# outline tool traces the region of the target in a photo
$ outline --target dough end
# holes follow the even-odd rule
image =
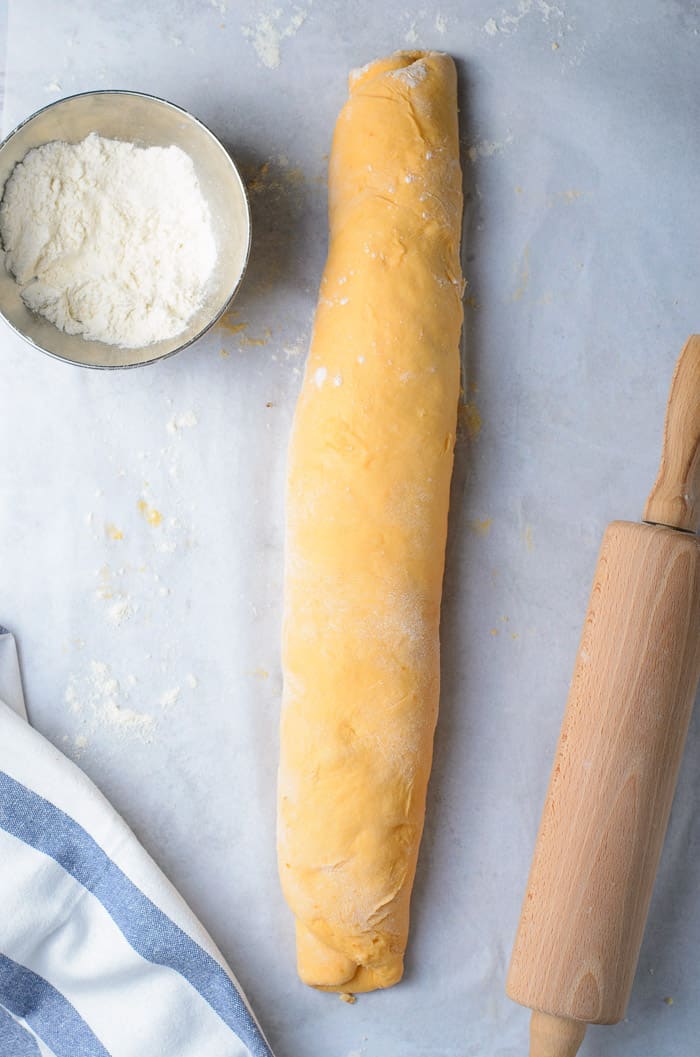
[[[328,946],[297,920],[296,929],[298,974],[303,983],[322,991],[363,993],[392,986],[401,980],[403,973],[403,956],[394,954],[382,965],[374,967],[359,965],[350,958]]]

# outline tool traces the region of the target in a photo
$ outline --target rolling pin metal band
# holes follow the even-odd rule
[[[603,540],[510,967],[506,992],[517,1002],[553,1016],[589,1022],[614,1023],[624,1016],[638,959],[642,936],[700,671],[700,540],[665,527],[616,522],[610,525]]]

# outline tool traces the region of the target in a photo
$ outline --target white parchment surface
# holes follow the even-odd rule
[[[505,972],[600,538],[610,518],[638,519],[656,471],[665,403],[674,361],[688,333],[700,329],[697,254],[700,243],[700,13],[690,0],[471,0],[333,3],[280,0],[72,0],[9,0],[4,130],[54,98],[86,89],[125,88],[159,94],[192,111],[222,137],[247,175],[253,207],[254,245],[249,274],[227,322],[178,358],[129,372],[91,372],[55,363],[0,328],[0,620],[18,635],[29,714],[36,727],[77,760],[114,803],[208,928],[242,982],[279,1057],[519,1057],[526,1052],[527,1014],[503,996]],[[292,922],[277,884],[274,844],[285,452],[326,248],[326,157],[349,69],[396,48],[418,46],[447,49],[458,59],[466,201],[464,257],[467,280],[465,363],[469,407],[457,447],[443,611],[443,694],[405,981],[390,992],[361,997],[354,1007],[304,988],[295,976]],[[590,1029],[586,1057],[692,1056],[700,1033],[700,828],[698,822],[700,724],[694,721],[628,1017],[619,1027]]]

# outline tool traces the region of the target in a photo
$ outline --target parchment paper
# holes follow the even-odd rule
[[[0,620],[18,635],[30,719],[99,783],[208,928],[236,971],[280,1057],[515,1057],[526,1052],[527,1013],[504,998],[504,976],[600,538],[610,518],[638,518],[655,473],[672,364],[687,334],[698,327],[700,16],[695,3],[651,0],[522,0],[422,3],[187,0],[135,4],[127,0],[9,0],[5,130],[59,95],[111,86],[154,92],[190,109],[224,139],[248,175],[254,214],[254,248],[249,273],[229,323],[180,356],[155,367],[120,373],[89,372],[54,362],[0,329]],[[443,694],[405,983],[349,1005],[304,988],[295,976],[292,922],[278,888],[274,851],[284,470],[286,443],[326,247],[325,157],[350,68],[402,46],[443,47],[458,58],[467,201],[464,242],[467,289],[465,359],[468,410],[457,448],[443,614]],[[700,1031],[700,830],[697,820],[700,726],[694,721],[628,1018],[619,1027],[590,1029],[586,1056],[695,1055]]]

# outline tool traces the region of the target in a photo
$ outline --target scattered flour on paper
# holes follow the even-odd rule
[[[138,479],[134,484],[137,498],[132,500],[121,497],[121,508],[115,509],[105,498],[103,488],[95,492],[96,510],[86,513],[84,520],[98,558],[95,574],[94,595],[101,617],[113,629],[150,621],[155,608],[161,612],[160,600],[170,596],[170,587],[160,576],[170,555],[189,551],[197,544],[192,535],[190,512],[183,500],[181,482],[187,453],[188,435],[199,422],[193,410],[173,412],[171,407],[169,417],[162,423],[169,440],[154,452],[140,451],[135,469]],[[158,496],[153,495],[149,480],[158,480]],[[119,470],[117,478],[130,477],[126,470]],[[175,515],[166,508],[175,505]]]
[[[193,546],[189,509],[182,497],[182,490],[171,478],[178,478],[198,420],[196,412],[167,398],[160,422],[162,446],[135,452],[134,464],[126,470],[109,457],[108,473],[127,480],[114,491],[107,486],[91,491],[95,510],[84,517],[95,555],[91,618],[102,623],[102,632],[69,670],[64,696],[67,731],[64,741],[66,751],[76,760],[94,746],[123,740],[148,744],[156,740],[165,716],[198,691],[199,679],[190,669],[180,668],[181,646],[167,599],[170,593],[167,577],[173,551],[185,551]],[[133,657],[133,671],[124,668],[124,651],[145,632],[150,638],[154,626],[158,626],[156,653]],[[297,355],[305,351],[300,341]]]
[[[471,146],[468,151],[469,160],[473,162],[480,158],[487,158],[502,153],[509,144],[513,142],[513,137],[512,133],[508,133],[504,141],[499,142],[495,142],[483,140],[479,141]]]
[[[167,709],[176,704],[181,694],[181,688],[177,686],[169,689],[162,694],[159,699],[159,704],[162,709]]]
[[[132,615],[133,611],[130,601],[128,597],[122,597],[112,604],[107,611],[107,621],[114,626],[119,626]]]
[[[181,521],[175,517],[168,517],[164,524],[164,531],[159,535],[154,547],[159,553],[166,554],[173,554],[180,548],[188,549],[192,544]],[[168,592],[166,588],[165,593],[161,592],[163,598]]]
[[[108,728],[113,732],[126,736],[133,736],[147,743],[151,741],[156,722],[153,716],[134,710],[123,703],[129,699],[129,694],[114,675],[110,666],[101,660],[92,660],[82,673],[71,676],[63,698],[73,714],[80,716],[89,733],[93,733],[100,728]]]
[[[286,359],[293,359],[305,355],[306,351],[307,351],[308,341],[305,339],[283,347],[283,349]]]
[[[269,69],[275,69],[280,66],[282,42],[294,36],[308,18],[310,5],[306,9],[296,6],[286,16],[282,7],[275,7],[265,12],[260,13],[254,23],[242,26],[242,33],[252,44],[262,65]]]
[[[89,746],[89,739],[84,735],[78,735],[73,738],[72,743],[69,735],[62,735],[61,742],[67,747],[65,751],[69,753],[74,760],[79,760]]]
[[[446,33],[448,26],[448,22],[445,16],[440,13],[437,13],[435,19],[435,28],[439,33],[444,35]]]
[[[522,20],[532,14],[539,14],[543,22],[550,22],[552,18],[563,19],[567,16],[562,8],[545,0],[519,0],[516,8],[510,11],[503,10],[499,16],[488,18],[483,27],[484,32],[491,36],[501,33],[508,35],[516,32]]]
[[[106,730],[112,735],[139,740],[145,744],[151,743],[158,726],[158,717],[135,709],[130,704],[132,692],[139,682],[133,673],[119,680],[108,663],[100,660],[91,660],[85,668],[70,676],[64,695],[64,701],[70,713],[78,719],[81,730],[73,737],[73,751],[80,754],[88,745],[90,736]],[[157,697],[157,704],[163,712],[177,705],[182,693],[181,687],[171,685]],[[184,679],[190,691],[196,689],[199,681],[190,672]]]
[[[174,436],[184,429],[193,427],[197,425],[198,421],[194,412],[192,410],[179,414],[173,415],[166,425],[166,431]]]

